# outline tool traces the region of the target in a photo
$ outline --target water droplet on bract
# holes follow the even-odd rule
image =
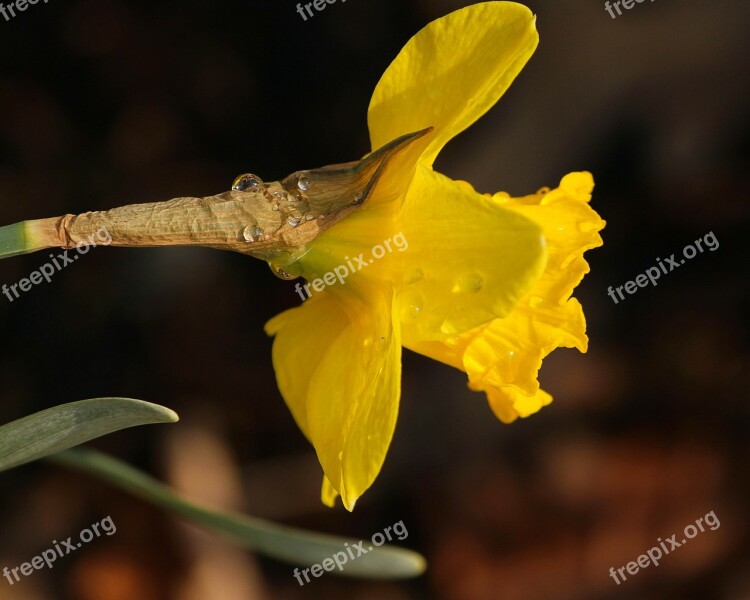
[[[302,268],[300,264],[295,262],[289,264],[285,264],[270,262],[268,264],[274,274],[279,278],[285,280],[292,280],[301,276],[302,272]]]
[[[472,294],[477,293],[481,290],[484,284],[484,280],[482,276],[476,273],[467,273],[469,274],[464,274],[459,277],[454,284],[452,291],[455,293],[459,293],[459,292]]]
[[[352,204],[357,204],[361,202],[364,197],[364,192],[360,191],[359,191],[355,193],[353,197]]]
[[[310,221],[314,219],[316,217],[312,214],[309,214],[309,213],[305,215],[305,219],[306,221]]]
[[[246,242],[253,242],[257,241],[261,239],[263,235],[263,231],[258,227],[254,225],[247,225],[243,231],[243,237]]]
[[[288,224],[293,228],[298,226],[301,222],[301,218],[296,216],[290,215],[287,219]]]
[[[312,183],[310,179],[306,177],[303,176],[298,179],[297,185],[300,190],[305,191],[309,190],[312,185]]]
[[[403,279],[405,284],[412,284],[417,282],[424,278],[424,272],[418,267],[405,274]]]
[[[253,192],[265,189],[265,184],[259,177],[253,174],[248,173],[239,176],[235,179],[232,185],[232,190],[244,192]]]

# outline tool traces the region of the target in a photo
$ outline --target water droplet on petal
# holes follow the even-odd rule
[[[482,288],[484,284],[484,278],[480,275],[476,273],[468,273],[460,276],[456,281],[452,289],[453,293],[459,293],[459,292],[471,294],[478,293]]]
[[[440,329],[442,333],[449,335],[454,335],[458,333],[458,330],[454,324],[448,319],[445,319],[441,325]]]
[[[418,267],[405,274],[403,279],[405,284],[412,284],[417,282],[424,278],[424,274],[421,268]]]
[[[544,300],[542,297],[538,296],[533,296],[529,298],[529,306],[532,308],[538,308],[543,304]]]
[[[312,183],[310,179],[304,176],[301,176],[298,180],[297,185],[300,190],[305,191],[309,190],[312,185]]]
[[[399,316],[402,323],[407,324],[414,323],[419,317],[422,311],[424,303],[423,298],[419,293],[413,292],[409,292],[401,295],[399,299]]]
[[[248,173],[239,176],[235,179],[232,185],[232,191],[251,192],[263,190],[265,189],[265,184],[259,177],[253,174]]]
[[[302,218],[291,215],[287,218],[288,225],[289,224],[292,228],[297,227],[300,223]]]

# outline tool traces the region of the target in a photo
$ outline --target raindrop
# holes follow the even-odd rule
[[[539,308],[543,303],[543,298],[539,296],[531,296],[529,299],[529,306],[532,308]]]
[[[464,274],[459,277],[454,284],[452,291],[456,293],[462,292],[471,294],[478,293],[482,288],[484,284],[484,280],[482,276],[476,273],[467,273],[469,274]]]
[[[422,311],[424,303],[421,294],[417,293],[405,293],[399,299],[399,316],[402,323],[406,324],[410,324],[416,321],[419,317]]]
[[[310,221],[314,219],[316,217],[312,214],[309,213],[305,215],[305,219],[306,221]]]
[[[424,278],[424,272],[418,267],[410,272],[404,275],[404,283],[408,285],[408,284],[412,284],[418,282]]]
[[[244,192],[254,192],[266,188],[264,183],[258,176],[248,173],[239,176],[235,179],[232,185],[232,190]]]
[[[297,185],[300,190],[305,191],[309,190],[312,185],[312,183],[310,179],[304,176],[301,176],[298,180]]]
[[[301,222],[301,218],[296,216],[290,215],[287,219],[287,221],[290,226],[294,228],[298,226]]]
[[[450,335],[455,335],[460,332],[458,329],[450,319],[445,319],[441,325],[440,329],[443,334]]]
[[[253,242],[257,241],[261,239],[263,235],[263,231],[259,227],[252,225],[247,225],[243,231],[243,237],[246,242]]]
[[[357,191],[354,195],[352,202],[352,204],[357,204],[361,202],[364,197],[364,193],[361,191]]]
[[[281,279],[290,280],[300,277],[302,273],[302,269],[300,263],[281,264],[273,262],[268,262],[269,266],[274,274]]]

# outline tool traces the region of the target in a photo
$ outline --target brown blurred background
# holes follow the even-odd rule
[[[750,599],[750,475],[748,471],[748,196],[743,183],[750,164],[748,0],[643,2],[613,21],[600,1],[531,2],[542,39],[537,53],[499,105],[442,153],[435,167],[452,177],[470,180],[480,191],[532,192],[573,170],[590,169],[597,182],[593,205],[608,222],[604,247],[586,255],[593,270],[576,292],[586,310],[591,341],[588,355],[561,349],[545,362],[541,382],[557,399],[534,417],[506,426],[494,419],[482,395],[467,391],[463,374],[413,354],[405,354],[401,419],[383,474],[351,514],[319,504],[320,472],[313,452],[293,422],[275,385],[264,321],[300,301],[291,283],[276,279],[266,265],[240,255],[194,249],[98,249],[13,303],[0,296],[0,423],[83,397],[119,395],[159,402],[181,413],[181,424],[123,431],[93,444],[157,475],[196,499],[286,523],[361,538],[403,519],[410,535],[402,544],[426,554],[430,569],[418,580],[389,584],[323,577],[300,589],[290,566],[254,556],[95,481],[39,462],[0,475],[0,567],[13,567],[110,514],[119,529],[11,587],[0,579],[0,598],[15,600],[249,600],[315,598],[358,600]],[[374,84],[408,38],[433,19],[469,3],[449,0],[353,0],[336,3],[306,22],[295,11],[296,2],[55,0],[36,4],[0,27],[0,224],[185,195],[208,195],[227,189],[235,175],[249,170],[271,180],[298,169],[355,159],[367,151],[366,109]],[[721,245],[615,306],[606,287],[618,286],[712,230]],[[618,587],[607,574],[712,510],[722,523]],[[47,259],[34,254],[0,262],[0,283],[15,283]]]

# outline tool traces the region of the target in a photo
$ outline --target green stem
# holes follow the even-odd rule
[[[5,258],[33,252],[41,248],[31,248],[27,247],[27,241],[25,227],[25,222],[21,222],[14,224],[0,227],[0,258]]]

